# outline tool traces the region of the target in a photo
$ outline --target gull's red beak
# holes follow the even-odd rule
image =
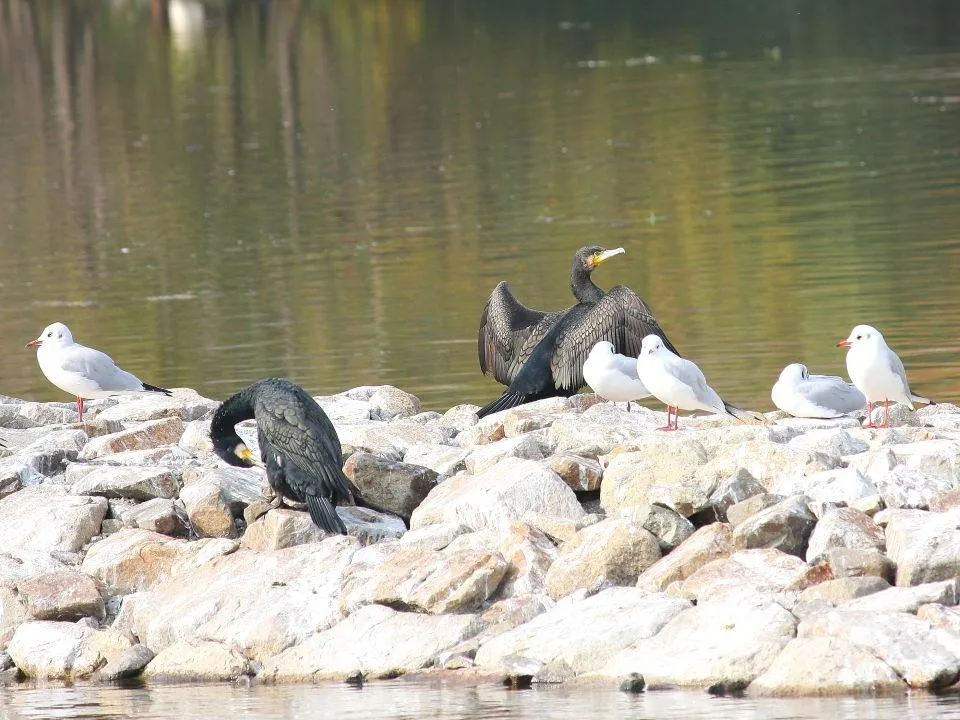
[[[835,345],[838,347],[849,347],[852,345],[851,344],[848,340],[844,340],[839,342]]]
[[[27,343],[25,347],[37,347],[41,345],[42,344],[40,340],[39,339],[35,339]]]

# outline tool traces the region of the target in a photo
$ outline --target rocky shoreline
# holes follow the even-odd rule
[[[0,669],[9,682],[24,678],[109,682],[142,674],[148,680],[294,682],[386,677],[419,672],[531,682],[593,682],[625,689],[679,687],[768,695],[878,694],[954,688],[960,675],[960,408],[945,403],[911,413],[895,408],[891,430],[863,430],[856,419],[801,420],[770,412],[767,424],[746,425],[715,417],[685,420],[681,432],[659,433],[665,415],[636,405],[631,412],[590,395],[554,398],[478,419],[475,405],[422,413],[418,398],[388,385],[316,398],[335,424],[344,447],[345,471],[366,507],[339,507],[349,536],[326,536],[298,509],[273,509],[262,470],[227,467],[213,454],[207,433],[215,402],[183,388],[172,396],[90,402],[81,425],[72,404],[0,399],[0,519]],[[246,444],[257,450],[253,422],[239,427]]]

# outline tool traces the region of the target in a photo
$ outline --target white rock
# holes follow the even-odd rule
[[[807,495],[814,504],[848,504],[856,500],[878,494],[877,486],[859,471],[852,468],[836,468],[811,474],[806,476],[798,475],[787,476],[776,481],[773,485],[773,493],[785,496],[800,494]]]
[[[487,471],[505,458],[512,457],[522,458],[530,460],[541,460],[544,456],[540,443],[531,435],[525,434],[500,440],[495,442],[475,447],[468,455],[465,460],[465,467],[468,472],[475,475]]]
[[[100,465],[73,463],[66,468],[65,483],[70,486],[70,493],[77,495],[96,495],[112,498],[127,498],[139,501],[149,500],[155,498],[176,498],[179,489],[178,474],[165,468]]]
[[[456,523],[439,523],[408,531],[399,538],[400,546],[405,548],[410,547],[416,547],[439,551],[445,548],[457,537],[471,531],[467,526]]]
[[[235,680],[241,676],[251,672],[249,664],[245,657],[235,649],[220,643],[203,640],[191,639],[177,642],[160,651],[146,667],[143,673],[146,678],[179,681],[220,681]]]
[[[887,508],[927,508],[931,500],[942,494],[960,487],[960,481],[954,478],[933,474],[903,464],[899,464],[887,472],[875,472],[870,475]]]
[[[909,587],[893,587],[862,598],[857,598],[840,605],[838,609],[865,612],[898,612],[917,613],[920,606],[930,603],[935,603],[947,606],[956,606],[960,600],[960,591],[957,577],[952,579]]]
[[[852,508],[836,508],[827,511],[816,525],[809,539],[806,555],[806,559],[809,564],[814,564],[825,559],[829,550],[836,547],[883,550],[885,544],[883,531],[873,520],[863,513]]]
[[[576,675],[598,670],[616,653],[640,640],[654,636],[669,621],[691,605],[686,601],[663,594],[650,594],[635,588],[613,587],[587,598],[560,604],[519,627],[499,635],[481,645],[476,656],[476,665],[487,670],[504,671],[513,658],[532,659],[544,664],[565,663]]]
[[[263,500],[262,488],[265,478],[264,472],[259,468],[220,467],[204,468],[188,468],[184,470],[182,478],[185,486],[198,482],[209,481],[217,486],[224,501],[234,512],[241,512],[243,507],[257,500]]]
[[[120,634],[109,630],[98,631],[82,623],[43,621],[33,621],[20,625],[6,650],[21,671],[29,677],[44,679],[63,679],[87,677],[107,662],[118,657],[131,646],[131,642]]]
[[[779,604],[760,598],[743,597],[727,601],[713,601],[705,602],[678,614],[654,637],[641,640],[613,657],[600,672],[603,676],[621,678],[635,672],[644,676],[648,686],[667,685],[706,687],[717,682],[750,681],[765,671],[795,634],[797,620]]]
[[[455,446],[418,444],[408,448],[404,455],[404,462],[429,468],[443,476],[450,476],[466,467],[465,460],[471,451]]]
[[[942,513],[932,513],[918,510],[900,511],[891,516],[886,528],[887,555],[897,565],[896,586],[913,585],[947,579],[960,576],[960,508],[954,508]]]
[[[184,388],[173,389],[173,396],[168,396],[158,393],[152,393],[134,397],[121,399],[118,403],[104,410],[97,415],[97,420],[122,422],[131,424],[175,416],[186,422],[195,420],[216,409],[220,403],[201,396],[192,389]]]
[[[750,597],[782,592],[807,573],[808,566],[798,557],[773,549],[753,549],[739,551],[726,558],[721,558],[707,563],[694,572],[683,582],[682,593],[686,597],[700,601],[721,598]]]
[[[295,646],[266,661],[260,677],[270,680],[318,680],[326,678],[342,679],[360,672],[372,678],[417,670],[431,664],[439,653],[476,633],[480,628],[471,614],[431,615],[398,612],[380,605],[364,606],[330,629],[312,636]]]
[[[211,640],[236,648],[249,658],[261,662],[320,629],[329,627],[340,619],[339,594],[343,573],[357,547],[356,540],[338,535],[319,543],[270,552],[254,552],[243,549],[214,559],[190,570],[184,569],[135,597],[128,613],[127,626],[150,648],[159,651],[180,640]]]
[[[862,439],[854,436],[844,428],[831,428],[827,429],[812,430],[797,436],[790,440],[787,444],[790,447],[837,457],[857,454],[869,450],[869,444]]]
[[[823,695],[873,695],[906,690],[905,685],[894,670],[867,650],[842,638],[826,637],[796,638],[789,643],[766,670],[749,685],[750,695],[810,696]]]
[[[514,458],[507,458],[486,472],[476,476],[467,475],[453,477],[438,485],[412,514],[410,525],[411,529],[442,522],[466,525],[472,529],[491,528],[506,528],[511,521],[520,520],[527,511],[531,511],[576,520],[582,518],[585,514],[574,493],[556,474],[533,461]]]
[[[25,488],[0,500],[0,517],[4,518],[0,526],[0,548],[25,548],[35,550],[61,550],[75,552],[81,549],[99,530],[108,508],[107,499],[99,497],[71,496],[62,487],[50,486],[38,486]]]
[[[907,613],[835,611],[808,616],[800,624],[797,631],[800,638],[823,637],[841,638],[868,651],[891,666],[912,688],[937,688],[953,682],[960,671],[960,659],[954,650],[941,644],[939,634],[931,629],[929,623]]]

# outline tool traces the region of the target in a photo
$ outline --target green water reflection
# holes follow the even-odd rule
[[[902,355],[917,392],[956,401],[960,254],[960,59],[956,34],[960,5],[950,2],[487,2],[435,0],[47,3],[0,0],[0,270],[0,333],[5,349],[0,392],[38,399],[65,398],[44,380],[24,344],[54,319],[68,323],[80,341],[100,347],[151,383],[192,386],[215,398],[266,374],[289,375],[317,394],[386,381],[416,393],[433,409],[491,399],[500,387],[479,375],[474,344],[481,306],[498,279],[508,279],[523,302],[546,310],[570,304],[567,276],[572,253],[583,244],[623,245],[628,253],[596,274],[601,286],[624,282],[650,302],[676,345],[703,367],[712,384],[732,401],[769,409],[769,389],[784,363],[800,360],[820,372],[843,372],[843,353],[832,346],[858,321],[877,325]]]

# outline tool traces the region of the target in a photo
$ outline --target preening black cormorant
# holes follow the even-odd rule
[[[579,249],[574,257],[571,274],[571,290],[579,303],[562,312],[547,313],[527,308],[513,296],[506,282],[499,283],[484,306],[478,338],[478,350],[481,370],[509,387],[502,395],[479,411],[479,417],[545,397],[573,395],[584,386],[582,367],[591,349],[600,340],[611,341],[617,353],[633,357],[639,354],[642,338],[649,334],[659,334],[667,347],[676,352],[645,302],[626,286],[617,285],[605,293],[592,282],[591,274],[596,267],[611,257],[624,253],[622,248],[607,250],[597,245]]]
[[[313,398],[299,386],[286,379],[272,378],[257,381],[227,399],[216,409],[211,424],[210,435],[216,454],[232,465],[248,467],[256,463],[253,454],[236,432],[234,425],[248,419],[256,419],[261,458],[266,468],[269,483],[281,500],[285,497],[306,504],[311,518],[316,525],[326,531],[345,534],[346,530],[334,507],[337,501],[351,498],[348,482],[342,471],[340,442],[333,424]]]

